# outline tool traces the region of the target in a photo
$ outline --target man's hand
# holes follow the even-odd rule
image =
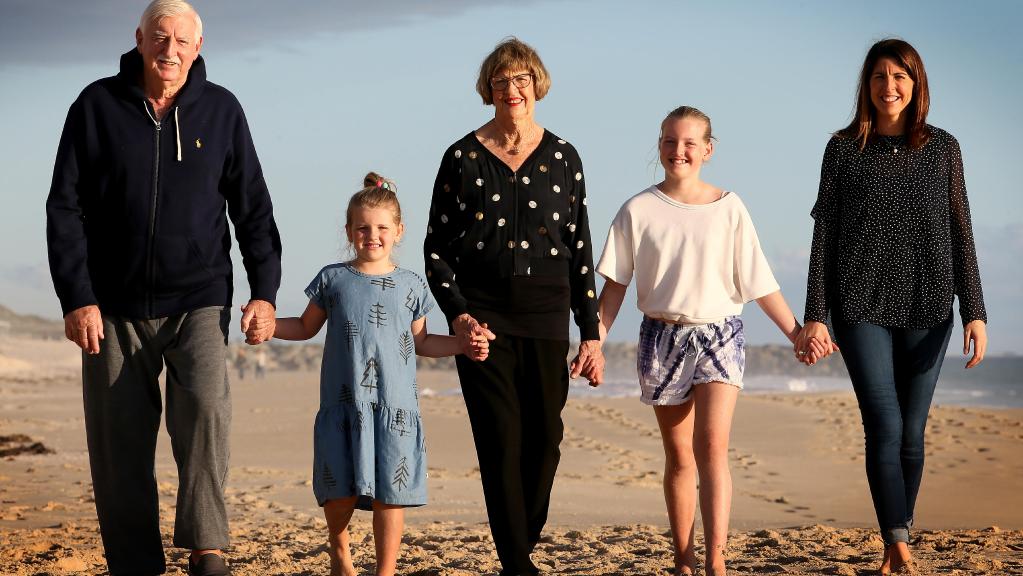
[[[603,381],[605,362],[600,341],[596,340],[585,340],[580,342],[578,353],[572,361],[570,368],[570,377],[575,378],[581,375],[589,381],[590,386],[595,387],[599,386]]]
[[[241,308],[243,314],[240,324],[241,331],[246,335],[246,344],[256,345],[271,339],[275,328],[275,309],[272,304],[264,300],[251,300]]]
[[[88,305],[69,312],[64,318],[66,338],[77,345],[88,354],[99,354],[99,341],[104,339],[102,315],[97,305]]]

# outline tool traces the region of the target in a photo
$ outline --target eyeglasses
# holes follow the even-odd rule
[[[531,85],[532,79],[532,74],[527,73],[514,76],[515,77],[493,78],[490,79],[490,85],[494,91],[505,91],[511,82],[516,88],[523,89]]]

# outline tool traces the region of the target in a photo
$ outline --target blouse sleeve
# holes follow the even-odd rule
[[[462,155],[456,144],[448,149],[442,159],[434,185],[428,221],[428,228],[424,243],[425,269],[429,286],[442,310],[450,320],[468,311],[467,302],[456,283],[455,258],[459,235],[467,227],[460,225],[465,212],[459,209],[461,189],[460,159]]]
[[[964,325],[973,320],[987,320],[972,228],[970,211],[965,182],[961,150],[958,142],[952,137],[948,155],[949,169],[949,188],[950,226],[955,292],[959,299],[959,307],[961,319]]]
[[[414,275],[415,280],[419,282],[419,294],[415,296],[414,288],[410,288],[409,294],[406,298],[411,301],[407,305],[412,313],[413,320],[417,320],[427,315],[437,305],[429,287],[418,275]],[[416,298],[414,302],[411,302],[412,298]]]
[[[827,322],[830,310],[830,297],[828,293],[835,276],[835,262],[837,258],[838,212],[838,202],[836,184],[838,174],[839,138],[834,136],[827,145],[822,163],[818,197],[810,214],[815,220],[808,273],[806,301],[803,321]]]
[[[635,257],[631,220],[632,220],[628,202],[619,210],[610,227],[601,257],[597,266],[597,272],[609,280],[622,285],[628,285],[631,281],[634,273]]]
[[[586,191],[581,161],[574,151],[567,157],[572,185],[570,207],[571,213],[568,228],[567,244],[572,251],[569,274],[571,305],[575,322],[579,328],[581,340],[599,340],[599,334],[592,247],[588,220]]]
[[[750,216],[744,205],[740,204],[741,207],[739,225],[734,246],[734,255],[735,285],[744,302],[748,302],[775,292],[780,289],[761,247],[758,236]]]
[[[324,268],[313,278],[307,287],[304,292],[310,299],[310,301],[320,308],[325,310],[328,308],[327,303],[328,295],[326,292],[325,279],[326,269]]]

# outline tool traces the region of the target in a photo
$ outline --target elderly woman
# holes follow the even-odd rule
[[[974,346],[968,369],[982,362],[986,347],[986,314],[972,232],[960,147],[952,135],[926,123],[929,101],[927,78],[921,58],[912,45],[894,38],[875,43],[868,53],[861,71],[855,114],[850,125],[836,133],[825,149],[818,198],[812,212],[815,221],[809,271],[804,328],[795,343],[797,357],[813,355],[807,347],[812,338],[829,350],[831,341],[826,322],[830,320],[855,390],[865,432],[866,473],[885,548],[880,574],[913,573],[908,542],[924,465],[924,433],[931,401],[953,325],[952,298],[958,295],[965,353]]]
[[[586,209],[585,180],[580,160],[572,145],[542,127],[534,120],[534,106],[551,87],[548,73],[534,49],[513,37],[500,43],[482,63],[476,87],[485,105],[494,105],[494,119],[456,141],[444,153],[434,187],[425,247],[427,281],[456,334],[467,349],[472,332],[495,336],[486,362],[456,359],[460,383],[472,426],[492,535],[505,575],[538,573],[530,558],[545,522],[563,434],[562,412],[568,392],[569,309],[579,328],[581,343],[571,373],[600,374],[603,361],[600,351],[591,248]]]

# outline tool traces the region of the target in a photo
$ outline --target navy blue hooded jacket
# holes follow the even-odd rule
[[[164,119],[158,123],[141,87],[142,57],[135,48],[121,57],[119,74],[88,85],[69,109],[57,152],[52,183],[46,205],[48,254],[52,278],[64,314],[86,305],[98,304],[103,313],[132,318],[156,318],[191,311],[204,306],[231,306],[233,285],[228,214],[233,222],[252,296],[274,304],[281,277],[281,243],[272,212],[272,205],[241,105],[228,90],[207,81],[203,57],[195,59],[187,80]]]

